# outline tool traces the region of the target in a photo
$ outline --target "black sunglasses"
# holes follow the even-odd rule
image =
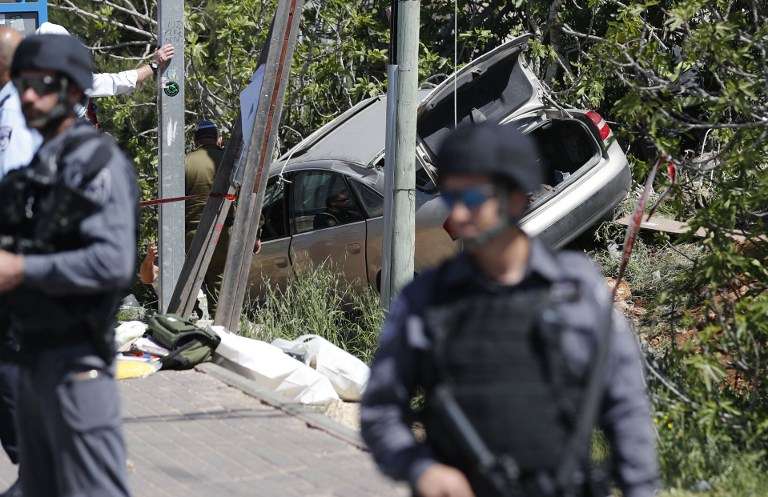
[[[62,88],[62,80],[58,77],[50,75],[45,75],[41,76],[18,76],[12,80],[17,90],[20,95],[30,88],[34,90],[37,95],[41,96],[57,92]]]

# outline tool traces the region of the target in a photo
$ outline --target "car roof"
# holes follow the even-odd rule
[[[285,174],[295,172],[301,170],[321,170],[340,173],[351,176],[360,181],[377,190],[383,189],[383,178],[381,172],[365,165],[348,161],[337,159],[309,159],[311,160],[292,161],[286,165],[285,161],[275,161],[270,168],[269,178],[282,173]]]
[[[386,112],[387,100],[386,95],[380,95],[362,101],[348,111],[322,127],[282,156],[279,160],[297,160],[304,161],[320,159],[334,159],[362,164],[369,164],[385,148]],[[423,100],[433,90],[429,89],[421,89],[419,93],[419,101]]]

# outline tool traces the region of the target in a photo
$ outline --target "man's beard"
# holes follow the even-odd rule
[[[31,104],[22,104],[22,110],[28,127],[33,128],[44,134],[59,123],[67,114],[64,105],[59,101],[49,112],[45,113],[39,111]]]
[[[33,105],[23,105],[22,109],[28,128],[40,129],[46,127],[50,119],[48,114],[41,113],[35,109]]]

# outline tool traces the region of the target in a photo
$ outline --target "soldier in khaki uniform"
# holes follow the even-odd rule
[[[186,201],[185,214],[186,250],[188,250],[198,228],[203,211],[213,186],[216,171],[223,155],[223,150],[220,137],[216,125],[208,120],[201,120],[197,125],[194,138],[195,142],[195,150],[186,155],[185,166],[185,196],[195,195],[196,197]],[[229,238],[228,229],[224,229],[211,261],[204,280],[203,289],[207,297],[209,310],[213,315],[218,298],[221,276],[224,269]],[[229,217],[227,226],[231,225]]]

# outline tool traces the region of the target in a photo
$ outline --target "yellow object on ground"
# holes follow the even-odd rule
[[[118,356],[116,363],[116,370],[115,375],[118,380],[147,377],[157,371],[161,368],[161,362],[157,359],[152,359],[141,357]]]

